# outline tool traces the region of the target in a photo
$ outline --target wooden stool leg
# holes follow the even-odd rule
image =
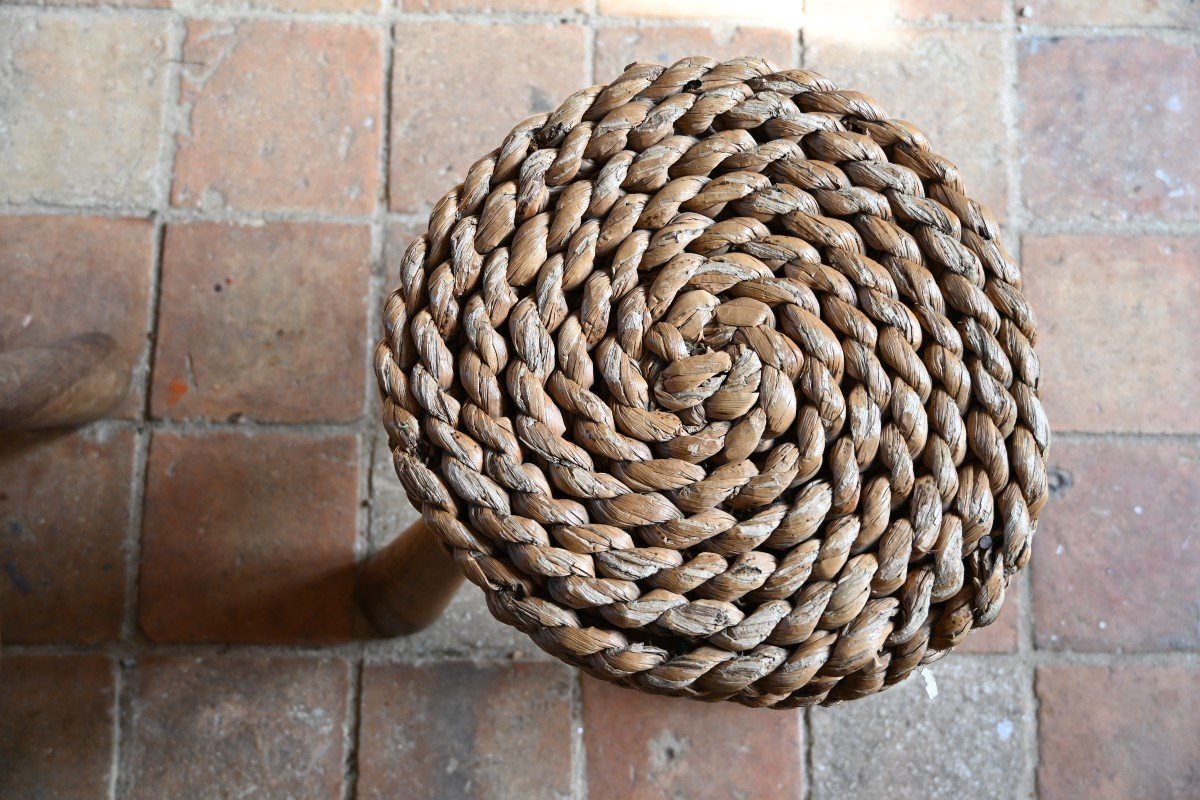
[[[462,572],[437,543],[434,534],[422,520],[418,520],[389,545],[368,559],[359,577],[357,587],[359,602],[365,614],[379,632],[388,637],[415,633],[432,624],[443,612],[464,579]]]
[[[89,333],[60,340],[49,345],[0,353],[0,430],[47,428],[87,423],[103,417],[125,397],[130,377],[129,365],[122,363],[115,341],[105,334]]]

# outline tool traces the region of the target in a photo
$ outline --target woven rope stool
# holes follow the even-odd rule
[[[764,60],[691,57],[669,66],[633,64],[611,84],[581,90],[554,111],[524,121],[434,206],[427,232],[410,244],[384,314],[386,334],[374,357],[397,474],[424,520],[366,565],[360,597],[379,628],[393,634],[426,625],[445,606],[460,572],[483,590],[492,615],[528,634],[543,650],[598,677],[647,692],[786,709],[864,697],[902,680],[996,618],[1012,575],[1027,564],[1036,519],[1048,496],[1044,457],[1051,437],[1038,395],[1034,317],[992,214],[966,195],[958,171],[908,122],[892,119],[874,100],[805,70],[780,70]]]

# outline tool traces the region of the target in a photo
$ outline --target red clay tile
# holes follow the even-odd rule
[[[727,33],[705,26],[672,26],[601,28],[597,34],[595,65],[595,75],[598,82],[607,83],[619,76],[627,64],[638,61],[668,65],[686,56],[703,55],[718,59],[725,59],[748,55],[762,56],[783,68],[792,66],[795,31],[767,28],[739,27]]]
[[[624,17],[644,17],[698,19],[730,19],[762,21],[777,24],[801,21],[800,4],[777,0],[741,0],[737,2],[720,0],[599,0],[599,13],[606,15]]]
[[[572,11],[587,11],[590,5],[584,0],[402,0],[404,9],[411,12],[523,12],[554,13]]]
[[[364,380],[366,297],[369,277],[370,233],[366,227],[318,224],[268,223],[255,228],[213,222],[169,226],[166,233],[152,407],[154,416],[179,419],[196,417],[225,420],[233,416],[272,421],[295,422],[351,420],[361,414]]]
[[[134,440],[131,431],[92,428],[73,433],[11,435],[0,437],[0,608],[4,642],[61,642],[94,643],[118,638],[123,615],[126,573],[123,553],[129,531]]]
[[[100,655],[69,655],[63,656],[5,655],[0,692],[0,797],[28,800],[91,800],[108,797],[113,767],[114,668],[108,658]]]
[[[886,3],[875,0],[806,0],[806,19],[810,24],[841,25],[849,29],[911,21],[928,22],[994,22],[1002,20],[1005,0],[890,0]]]
[[[1192,0],[1103,0],[1016,0],[1015,7],[1021,21],[1039,25],[1126,26],[1147,26],[1193,27],[1200,23],[1200,6]]]
[[[1011,800],[1025,797],[1020,788],[1032,754],[1026,753],[1024,741],[1032,720],[1028,710],[1028,681],[1024,669],[1007,659],[981,657],[963,658],[952,655],[928,667],[937,693],[930,698],[931,684],[920,674],[876,695],[832,708],[811,709],[813,797],[855,800],[957,800],[961,798]]]
[[[1040,521],[1032,566],[1036,641],[1039,647],[1091,651],[1161,651],[1195,649],[1200,643],[1197,615],[1200,611],[1200,492],[1200,446],[1191,442],[1119,440],[1111,441],[1058,442],[1052,448],[1050,460],[1052,497]]]
[[[318,13],[322,12],[341,13],[371,12],[378,11],[381,6],[380,0],[173,0],[172,6],[185,14],[205,15],[216,11],[231,10],[236,11],[245,9],[256,10],[262,9],[303,13]]]
[[[1200,671],[1191,668],[1134,666],[1119,668],[1074,665],[1039,667],[1037,675],[1040,757],[1036,783],[1041,800],[1124,800],[1130,798],[1194,798],[1200,795]]]
[[[127,769],[117,795],[132,800],[159,800],[163,798],[314,798],[338,800],[343,796],[344,756],[350,676],[348,663],[336,658],[231,655],[203,657],[146,657],[130,670],[135,693]]]
[[[745,708],[731,703],[706,704],[679,698],[651,696],[585,676],[583,680],[583,712],[590,800],[634,800],[638,798],[746,797],[799,798],[804,795],[802,720],[799,711],[772,711]]]
[[[104,7],[109,6],[119,8],[167,8],[170,4],[168,0],[15,0],[11,5],[84,8]]]
[[[53,216],[0,217],[0,350],[44,345],[63,337],[93,331],[108,333],[117,340],[122,358],[136,372],[140,372],[146,340],[148,293],[154,258],[153,227],[148,220]],[[139,414],[142,406],[140,373],[130,380],[134,390],[113,415],[128,418]]]
[[[1056,220],[1183,222],[1200,220],[1200,160],[1195,158],[1192,134],[1200,123],[1200,64],[1194,45],[1149,37],[1037,38],[1019,41],[1023,184],[1028,210],[1037,218]]]
[[[1200,318],[1195,308],[1200,292],[1200,239],[1175,237],[1027,236],[1022,247],[1026,290],[1039,318],[1038,352],[1043,366],[1043,403],[1057,431],[1200,432],[1200,406],[1192,400],[1200,389],[1200,368],[1183,354],[1200,352]]]
[[[819,26],[805,30],[805,63],[844,88],[864,92],[877,100],[892,116],[910,121],[928,134],[933,150],[959,166],[967,193],[1003,220],[1008,213],[1007,136],[1001,99],[1005,90],[1003,33],[991,30],[923,30],[903,29],[855,33],[853,24]]]
[[[429,798],[516,800],[527,798],[566,798],[571,796],[570,671],[561,665],[521,663],[483,668],[462,662],[441,662],[422,667],[399,665],[367,665],[363,671],[357,792],[362,800],[423,800]]]
[[[261,431],[253,433],[155,434],[151,444],[147,478],[140,587],[140,619],[146,634],[157,641],[321,642],[347,639],[352,634],[354,551],[358,486],[356,442],[352,436],[324,437]]]
[[[0,19],[0,41],[4,41],[4,77],[0,85],[0,108],[4,108],[3,155],[0,159],[0,203],[45,203],[71,205],[151,206],[156,203],[165,83],[168,64],[168,19],[164,16],[71,15],[54,13],[37,15],[9,14]]]
[[[369,213],[375,206],[378,192],[378,157],[383,69],[379,33],[371,28],[343,25],[266,21],[231,22],[192,20],[184,47],[180,102],[188,111],[189,125],[178,136],[172,202],[177,206],[218,210],[223,208],[316,211],[345,215]]]
[[[391,208],[400,212],[421,212],[463,180],[471,164],[499,146],[513,127],[534,114],[555,109],[564,99],[588,83],[585,73],[586,30],[577,24],[480,24],[449,22],[405,22],[395,27],[396,48],[392,83]]]

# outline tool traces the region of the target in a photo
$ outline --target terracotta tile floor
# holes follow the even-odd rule
[[[374,0],[6,0],[0,8],[0,349],[100,326],[115,334],[136,368],[130,400],[109,419],[72,433],[0,437],[0,796],[7,798],[730,798],[1200,798],[1200,155],[1200,5],[1192,0],[792,0],[408,0],[381,8]],[[1003,221],[1041,320],[1047,413],[1056,426],[1051,502],[1036,540],[1036,556],[997,624],[932,670],[941,691],[931,700],[921,680],[844,708],[774,714],[645,698],[582,679],[488,616],[476,592],[464,591],[434,628],[406,640],[368,640],[351,596],[354,563],[413,520],[378,432],[369,358],[380,304],[405,244],[437,197],[516,122],[635,59],[667,61],[699,51],[722,57],[754,50],[782,64],[808,66],[876,96],[893,114],[919,122]]]

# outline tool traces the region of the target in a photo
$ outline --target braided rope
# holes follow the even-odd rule
[[[874,100],[805,70],[780,70],[763,60],[690,57],[667,67],[635,63],[611,84],[579,90],[559,107],[521,123],[434,206],[427,229],[405,252],[374,360],[395,467],[410,499],[500,620],[524,631],[545,651],[593,675],[649,692],[780,708],[831,703],[873,694],[938,658],[998,615],[1010,577],[1027,563],[1037,515],[1048,497],[1045,455],[1051,434],[1039,400],[1034,315],[1021,293],[1019,268],[1000,243],[996,219],[964,192],[958,172],[911,123],[892,119]]]

